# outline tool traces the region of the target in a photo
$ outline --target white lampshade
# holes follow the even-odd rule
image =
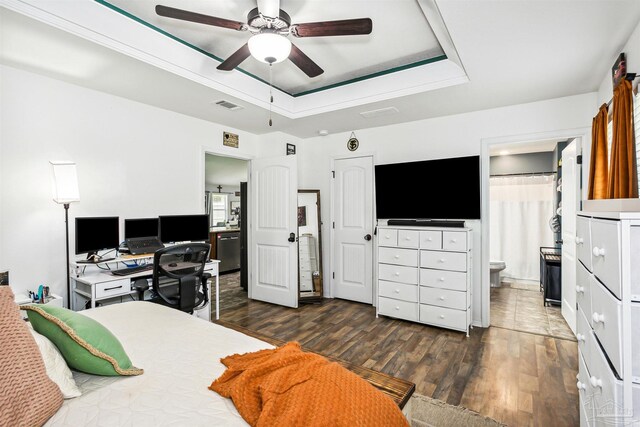
[[[260,33],[251,37],[248,42],[248,47],[252,56],[263,63],[278,63],[283,61],[288,58],[291,50],[291,42],[284,36],[274,33]]]
[[[65,204],[73,202],[77,202],[80,200],[77,176],[76,165],[74,162],[62,161],[50,161],[52,168],[53,199],[56,203]]]

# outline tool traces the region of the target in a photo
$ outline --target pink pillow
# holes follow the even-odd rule
[[[47,375],[44,363],[37,345],[25,322],[22,318],[18,307],[14,300],[14,295],[9,286],[0,286],[0,344],[0,426],[39,426],[45,423],[52,415],[56,413],[63,403],[63,397],[59,388]]]

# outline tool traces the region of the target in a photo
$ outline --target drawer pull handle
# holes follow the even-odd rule
[[[385,239],[390,239],[390,236],[389,235],[385,235]]]
[[[576,236],[576,244],[582,244],[584,243],[584,239],[580,237]]]
[[[604,314],[600,314],[596,312],[594,312],[592,316],[592,320],[596,323],[604,323],[605,319],[605,318]]]
[[[585,289],[583,286],[576,286],[576,292],[579,293],[584,293]]]
[[[450,239],[450,243],[456,243],[456,239]]]
[[[440,315],[439,317],[440,319],[444,319],[446,317],[444,315]]]
[[[397,306],[396,305],[395,310],[400,310],[399,306]]]
[[[394,257],[395,259],[399,259],[401,257],[399,255],[395,255]]]
[[[395,289],[394,291],[397,295],[398,293],[399,295],[400,291],[399,289]]]
[[[431,242],[432,240],[431,236],[430,238],[429,236],[427,239],[428,242]]]
[[[123,287],[121,284],[120,286],[108,288],[105,288],[104,291],[108,291],[116,289],[119,289]]]
[[[412,239],[408,236],[406,236],[405,239],[406,240],[408,241]]]
[[[580,381],[577,381],[577,389],[580,390],[586,390],[586,385]]]
[[[400,276],[400,272],[395,272],[395,276]]]
[[[444,301],[445,299],[445,297],[444,296],[440,296],[439,299],[439,300]]]
[[[595,257],[603,257],[605,254],[605,249],[603,248],[594,247],[592,252]]]
[[[591,385],[594,387],[598,387],[602,388],[602,380],[595,377],[596,376],[591,376],[589,380]]]
[[[442,263],[446,262],[446,259],[442,258],[441,259],[440,257],[439,262]]]
[[[440,282],[444,282],[445,280],[445,278],[444,277],[440,277],[439,280]]]
[[[576,337],[579,343],[580,342],[585,342],[585,337],[586,339],[585,335],[578,333],[577,332]]]

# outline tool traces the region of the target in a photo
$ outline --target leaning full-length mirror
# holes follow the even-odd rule
[[[299,302],[321,302],[323,293],[322,272],[321,220],[320,217],[320,190],[298,190],[298,216],[299,256]]]

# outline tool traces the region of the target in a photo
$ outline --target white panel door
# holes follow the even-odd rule
[[[373,300],[373,248],[373,157],[360,157],[357,158],[335,160],[334,211],[335,226],[334,237],[334,297],[371,304]]]
[[[561,293],[562,303],[562,314],[573,332],[576,332],[576,286],[577,250],[575,238],[576,234],[576,225],[579,196],[579,172],[577,164],[577,147],[578,141],[574,139],[562,152],[562,210],[561,214],[562,242],[562,254],[561,275],[562,289]]]
[[[296,156],[290,156],[252,160],[251,165],[251,228],[252,235],[251,246],[252,272],[250,282],[252,299],[296,308],[298,304],[298,263],[296,237],[297,227],[297,163]]]

